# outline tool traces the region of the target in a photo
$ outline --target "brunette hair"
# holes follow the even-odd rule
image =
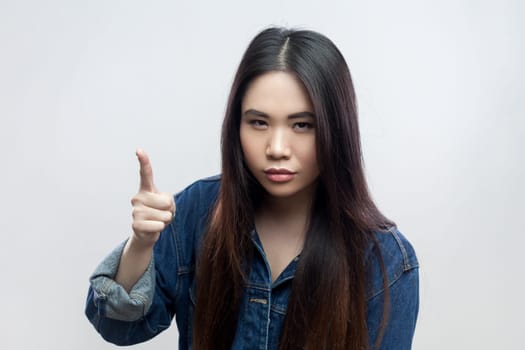
[[[386,325],[388,303],[388,291],[384,265],[374,232],[388,230],[394,223],[381,214],[371,198],[364,173],[355,94],[348,66],[339,50],[328,38],[314,31],[271,27],[260,32],[250,43],[241,61],[232,85],[222,129],[222,177],[219,193],[197,261],[197,281],[196,304],[193,332],[193,345],[196,350],[229,349],[234,339],[243,287],[253,250],[250,234],[254,226],[254,212],[263,190],[244,164],[239,134],[241,114],[241,102],[249,84],[255,78],[269,71],[282,71],[292,73],[303,83],[310,97],[316,118],[316,147],[318,167],[320,171],[304,246],[294,278],[280,341],[280,349],[369,349],[366,319],[366,288],[367,280],[365,252],[374,245],[382,268],[385,293],[382,328]],[[380,344],[382,330],[375,345]]]

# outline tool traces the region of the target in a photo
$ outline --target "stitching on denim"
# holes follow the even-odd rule
[[[397,268],[397,264],[392,276],[387,275],[388,281],[388,288],[390,288],[402,275],[405,271],[409,271],[408,254],[397,232],[393,231],[394,228],[391,228],[388,230],[394,238],[401,252],[402,256],[402,264],[401,269]],[[367,297],[367,301],[370,300],[378,295],[383,293],[385,289],[382,285],[378,290],[372,293]],[[392,255],[393,258],[395,255]]]
[[[210,182],[219,181],[221,178],[222,174],[218,174],[216,175],[215,175],[201,179],[200,181],[205,182]]]
[[[393,275],[392,279],[390,280],[388,284],[388,288],[390,289],[392,285],[398,281],[405,271],[406,270],[403,270],[399,273],[398,271],[397,273]],[[368,301],[384,292],[385,288],[381,287],[376,293],[372,293],[367,299],[367,301]]]
[[[181,260],[180,262],[181,256],[179,251],[180,243],[179,245],[177,234],[178,230],[179,220],[177,220],[177,215],[175,215],[175,217],[170,223],[172,237],[174,241],[176,255],[175,259],[177,262],[177,273],[179,276],[179,269],[185,264],[181,264]],[[181,288],[179,278],[176,278],[174,289],[176,295],[178,295],[182,292],[179,289]],[[174,200],[175,202],[175,197]]]
[[[273,311],[282,315],[285,315],[286,313],[286,307],[282,307],[274,304],[273,306],[272,304],[270,308],[272,312]]]
[[[253,283],[246,283],[245,286],[245,288],[250,288],[267,292],[271,291],[271,288],[269,288],[265,285]]]
[[[406,271],[410,269],[408,254],[405,247],[398,234],[398,233],[391,228],[389,231],[390,231],[392,235],[395,239],[402,253],[403,257],[403,269]]]
[[[290,274],[290,276],[287,276],[281,279],[279,279],[275,282],[277,283],[272,284],[272,289],[276,288],[281,285],[294,278],[294,274]]]
[[[110,290],[114,283],[115,284],[117,283],[113,281],[113,280],[105,276],[103,276],[103,282],[101,287],[100,290],[101,291],[103,295],[107,297],[110,293]]]
[[[147,302],[148,298],[147,296],[139,292],[130,292],[129,296],[131,300],[136,301],[137,301],[144,307],[146,306],[146,302]]]
[[[394,279],[392,281],[388,286],[389,289],[392,288],[395,283],[398,282],[403,275],[404,274],[412,273],[415,269],[418,269],[418,267],[414,267],[406,271],[404,271],[401,273]],[[375,294],[367,299],[367,302],[376,297],[384,292],[384,288],[382,288],[381,291]]]
[[[189,267],[179,267],[177,270],[177,274],[178,276],[182,276],[194,272],[195,268],[193,265]]]

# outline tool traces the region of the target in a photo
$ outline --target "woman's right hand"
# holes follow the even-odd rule
[[[140,166],[140,185],[138,193],[131,199],[133,220],[132,224],[133,234],[132,239],[141,246],[152,246],[158,240],[160,233],[173,219],[176,210],[173,195],[157,191],[153,181],[153,173],[151,164],[148,156],[143,150],[137,149],[136,153]]]

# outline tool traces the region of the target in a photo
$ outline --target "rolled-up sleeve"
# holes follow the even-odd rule
[[[146,315],[152,303],[154,294],[155,282],[154,257],[152,259],[146,271],[132,288],[129,293],[119,284],[114,281],[118,268],[120,259],[126,242],[123,242],[100,263],[90,278],[90,283],[93,290],[93,302],[104,307],[100,312],[109,318],[124,321],[136,321]]]
[[[166,255],[173,256],[173,232],[170,224],[166,230],[162,232],[154,250],[153,257],[147,269],[134,286],[129,293],[114,280],[126,241],[122,243],[115,249],[99,264],[90,278],[90,285],[86,302],[85,313],[89,320],[105,340],[118,345],[129,345],[143,342],[152,338],[169,327],[175,313],[173,302],[174,296],[168,291],[174,291],[177,279],[171,268],[176,269],[177,265],[174,258],[166,259]],[[165,279],[168,274],[171,278]]]

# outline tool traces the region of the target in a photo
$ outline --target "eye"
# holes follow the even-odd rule
[[[254,120],[250,120],[249,123],[251,125],[255,128],[258,129],[264,129],[267,127],[267,123],[263,120],[257,119],[252,119]]]
[[[298,123],[294,123],[293,127],[295,130],[302,131],[306,131],[314,128],[314,126],[312,123],[306,122],[296,122]]]

